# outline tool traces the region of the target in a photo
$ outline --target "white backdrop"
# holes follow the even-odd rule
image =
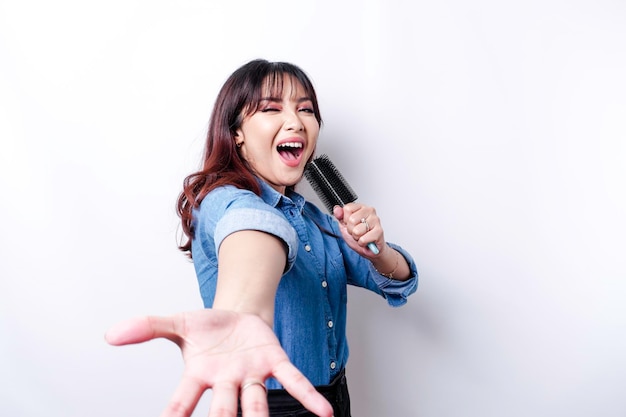
[[[420,289],[403,309],[389,309],[381,298],[359,290],[350,291],[349,335],[352,349],[349,374],[355,417],[625,416],[626,369],[626,2],[615,0],[447,1],[196,1],[114,0],[108,2],[0,0],[0,416],[158,416],[176,385],[183,365],[176,348],[163,340],[119,349],[104,344],[103,333],[114,322],[140,314],[168,314],[202,307],[192,267],[176,248],[178,232],[174,204],[184,176],[196,168],[213,99],[225,78],[241,64],[256,57],[294,62],[309,72],[317,88],[325,121],[318,149],[329,154],[365,202],[377,206],[389,239],[413,252],[421,273]],[[207,415],[209,395],[194,416]]]

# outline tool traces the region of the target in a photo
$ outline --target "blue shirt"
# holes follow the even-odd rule
[[[390,306],[402,306],[417,287],[417,269],[412,257],[398,245],[388,244],[403,255],[410,267],[412,277],[406,281],[392,280],[378,273],[370,261],[354,252],[343,240],[336,219],[322,211],[295,191],[283,196],[260,180],[262,190],[261,197],[250,191],[230,186],[219,187],[208,194],[194,213],[194,225],[195,235],[192,241],[192,254],[200,291],[205,307],[210,308],[214,301],[217,279],[217,255],[221,241],[231,233],[243,230],[257,230],[273,234],[284,242],[288,251],[286,270],[278,286],[275,304],[274,332],[293,364],[315,385],[328,384],[346,365],[349,353],[346,337],[346,324],[347,284],[353,285],[371,290],[384,297]],[[275,379],[268,379],[267,388],[283,388]]]

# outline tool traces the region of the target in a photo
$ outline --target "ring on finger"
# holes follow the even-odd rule
[[[370,231],[370,227],[366,219],[367,218],[361,218],[360,223],[364,224],[366,228],[366,233]]]
[[[265,393],[267,393],[267,389],[265,385],[262,381],[255,380],[251,380],[253,381],[250,381],[241,386],[240,392],[243,393],[244,390],[254,385],[258,385],[262,387],[264,389]]]

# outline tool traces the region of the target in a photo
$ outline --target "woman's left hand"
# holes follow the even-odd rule
[[[335,206],[333,213],[339,222],[341,233],[348,246],[363,256],[369,259],[374,259],[377,255],[368,248],[368,244],[373,242],[378,248],[382,248],[385,244],[383,228],[374,208],[358,203],[349,203],[342,207]]]

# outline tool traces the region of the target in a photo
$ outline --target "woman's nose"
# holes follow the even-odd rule
[[[300,118],[297,112],[288,112],[286,118],[284,126],[287,130],[300,131],[304,129],[304,125],[300,119]]]

